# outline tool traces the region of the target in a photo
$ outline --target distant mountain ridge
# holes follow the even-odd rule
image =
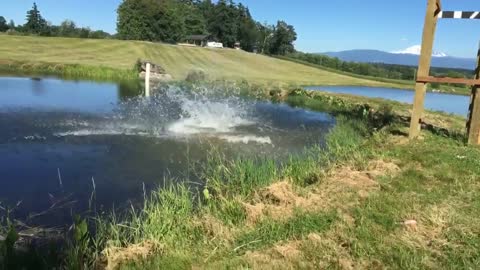
[[[347,50],[347,51],[319,53],[327,56],[336,57],[344,61],[349,61],[365,63],[378,63],[393,64],[411,66],[417,66],[419,61],[419,55],[406,52],[396,52],[394,53],[376,50]],[[452,57],[442,53],[436,53],[432,58],[432,67],[452,68],[474,70],[476,65],[476,59]]]

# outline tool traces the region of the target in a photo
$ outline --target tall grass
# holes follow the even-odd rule
[[[131,80],[138,79],[137,71],[133,70],[117,69],[109,67],[99,66],[90,66],[75,64],[36,63],[12,61],[0,64],[0,73],[19,75],[50,75],[59,76],[64,78],[75,79],[109,80],[120,81]]]

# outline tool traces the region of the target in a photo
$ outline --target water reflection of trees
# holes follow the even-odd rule
[[[118,85],[118,90],[119,98],[121,101],[125,101],[133,97],[140,96],[143,92],[142,82],[136,80],[134,81],[126,81],[120,82],[116,85]]]

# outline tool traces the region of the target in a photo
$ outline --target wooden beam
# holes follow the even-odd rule
[[[437,7],[436,14],[437,16],[439,12],[442,11],[442,5],[441,0],[437,0],[436,3]]]
[[[427,76],[425,77],[418,77],[416,81],[418,82],[425,83],[446,83],[461,84],[473,86],[474,85],[480,85],[480,80],[478,79],[457,78],[441,77],[437,77]]]
[[[423,32],[421,52],[417,74],[416,78],[423,77],[428,77],[430,70],[434,38],[438,19],[438,14],[440,11],[441,4],[439,0],[428,0]],[[409,133],[410,139],[415,138],[419,135],[421,126],[420,124],[424,109],[424,102],[426,90],[426,82],[416,82],[415,87],[415,93]]]
[[[479,145],[480,143],[480,95],[479,91],[480,87],[477,83],[476,85],[472,86],[471,102],[469,110],[469,116],[467,124],[468,144]],[[477,55],[477,66],[475,72],[475,79],[480,80],[480,44],[479,49]]]

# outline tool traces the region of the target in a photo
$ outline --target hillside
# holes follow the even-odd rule
[[[210,77],[218,79],[245,79],[252,82],[271,83],[271,82],[285,84],[291,83],[311,85],[359,85],[382,86],[397,86],[397,85],[347,76],[304,65],[270,57],[229,49],[212,49],[192,47],[188,47],[137,41],[103,40],[83,39],[0,35],[0,62],[19,61],[31,63],[74,64],[89,66],[101,66],[120,69],[131,69],[138,58],[151,60],[161,65],[176,79],[182,79],[193,69],[203,69]]]

